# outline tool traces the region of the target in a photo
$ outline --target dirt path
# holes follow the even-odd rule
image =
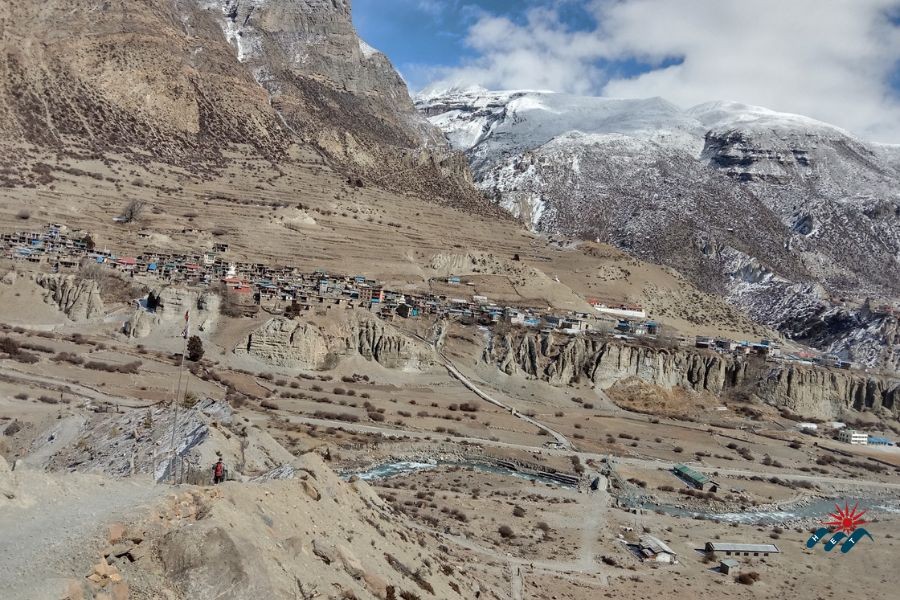
[[[499,400],[487,393],[461,372],[453,363],[438,347],[437,341],[428,339],[416,333],[401,329],[406,334],[428,345],[433,351],[435,356],[444,366],[450,375],[468,389],[485,401],[505,410],[514,416],[538,428],[554,438],[559,445],[566,449],[572,449],[573,445],[565,436],[537,420],[521,413],[513,407]]]
[[[511,596],[512,600],[524,600],[523,592],[524,584],[521,570],[521,566],[510,562],[509,566],[510,570],[511,588]]]
[[[514,416],[536,427],[552,436],[558,444],[567,449],[571,449],[573,444],[563,435],[537,420],[521,413],[513,407],[506,404],[489,395],[480,388],[470,379],[461,373],[446,356],[441,353],[439,355],[448,372],[468,389],[484,400],[501,408],[509,412]]]
[[[110,480],[95,476],[73,474],[60,476],[19,469],[11,475],[21,483],[22,496],[0,510],[0,590],[0,598],[7,600],[44,600],[62,597],[68,579],[82,579],[97,557],[94,549],[102,546],[106,525],[140,515],[172,488],[158,486],[146,479]]]
[[[589,501],[594,502],[597,509],[591,511],[597,519],[591,519],[584,531],[583,539],[590,538],[590,543],[580,549],[578,558],[574,561],[521,558],[479,545],[467,538],[435,530],[415,523],[410,524],[413,528],[431,533],[452,544],[472,552],[508,565],[510,575],[511,595],[513,600],[525,600],[524,577],[526,572],[540,572],[599,587],[608,585],[608,572],[595,562],[593,555],[594,542],[597,536],[597,528],[602,517],[602,512],[606,507],[599,498],[592,494]]]

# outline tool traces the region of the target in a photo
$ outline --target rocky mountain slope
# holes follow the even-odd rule
[[[898,368],[900,358],[891,350],[896,317],[882,311],[858,310],[865,298],[894,302],[900,292],[900,168],[894,147],[866,143],[839,129],[811,119],[733,103],[710,103],[684,111],[660,99],[618,100],[536,92],[488,92],[474,88],[420,96],[417,107],[443,130],[452,145],[468,154],[478,185],[497,203],[536,229],[610,242],[636,255],[678,269],[707,290],[722,294],[761,322],[866,364]],[[841,296],[856,300],[846,306],[836,301]]]
[[[224,168],[229,148],[278,162],[288,159],[293,144],[310,145],[355,183],[359,177],[399,191],[429,192],[434,197],[481,205],[471,187],[465,160],[452,152],[437,131],[416,113],[405,86],[385,56],[362,42],[352,26],[349,0],[140,0],[19,2],[2,0],[0,22],[0,128],[6,146],[25,148],[1,174],[6,185],[52,183],[57,161],[27,161],[48,151],[62,159],[88,156],[106,162],[124,160],[144,164],[157,159],[199,174]]]

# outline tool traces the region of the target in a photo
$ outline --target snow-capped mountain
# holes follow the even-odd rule
[[[427,94],[416,99],[418,108],[445,133],[452,146],[467,153],[478,185],[496,202],[538,230],[608,241],[637,255],[679,269],[704,288],[723,294],[761,321],[871,365],[887,362],[897,369],[900,361],[886,336],[875,344],[884,350],[874,357],[871,342],[846,343],[862,329],[877,337],[883,320],[885,331],[896,331],[896,319],[887,314],[838,307],[838,297],[853,299],[848,306],[859,306],[866,297],[889,303],[900,297],[900,153],[896,147],[865,143],[844,130],[814,119],[731,102],[712,102],[684,110],[662,99],[621,100],[529,91],[489,92],[478,88]]]

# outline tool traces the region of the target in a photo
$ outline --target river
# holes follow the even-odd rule
[[[631,507],[663,512],[672,516],[687,518],[702,518],[731,523],[771,525],[810,519],[819,520],[835,510],[835,503],[843,506],[845,502],[852,506],[858,502],[859,506],[869,511],[869,515],[880,513],[900,514],[900,498],[859,498],[843,497],[830,499],[815,498],[808,502],[792,506],[779,508],[755,509],[738,512],[695,511],[671,505],[648,503],[642,503]],[[471,468],[481,472],[506,476],[563,487],[570,487],[550,479],[478,461],[430,461],[402,460],[382,464],[358,471],[347,471],[341,474],[345,478],[355,476],[362,480],[371,481],[383,480],[414,473],[446,467]]]

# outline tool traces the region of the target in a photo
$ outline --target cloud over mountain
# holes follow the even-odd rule
[[[582,4],[582,21],[574,20],[562,9],[574,3],[563,0],[529,8],[522,19],[482,12],[468,29],[466,44],[477,56],[459,66],[434,69],[432,87],[478,84],[490,88],[523,88],[618,97],[661,96],[685,107],[713,99],[733,100],[812,116],[844,127],[868,139],[900,144],[900,0],[833,1],[825,3],[815,0],[756,0],[742,3],[713,0],[596,0]]]

